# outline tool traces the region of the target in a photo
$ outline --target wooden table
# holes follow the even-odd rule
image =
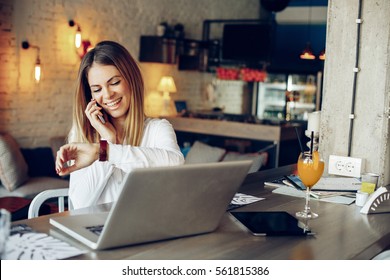
[[[95,251],[89,250],[86,254],[75,257],[74,259],[162,259],[180,259],[184,260],[195,259],[201,260],[206,259],[232,260],[249,259],[285,260],[292,259],[321,259],[330,260],[353,259],[369,259],[384,250],[390,247],[390,213],[382,214],[364,215],[359,213],[360,208],[353,204],[349,206],[331,203],[312,201],[312,208],[319,214],[319,218],[311,221],[310,225],[317,234],[313,236],[301,237],[296,236],[276,237],[267,237],[253,236],[238,225],[229,213],[225,214],[216,232],[201,235],[126,247],[111,250]],[[286,211],[292,214],[304,208],[304,199],[281,195],[273,194],[271,187],[264,187],[263,181],[294,172],[295,166],[285,166],[280,168],[262,171],[248,175],[240,189],[240,192],[267,198],[265,200],[236,209],[235,211]],[[47,233],[81,248],[87,248],[50,226],[48,221],[50,216],[42,216],[34,219],[20,221],[16,223],[26,223],[36,230]],[[107,210],[107,205],[85,209],[81,209],[71,213]],[[69,212],[65,212],[57,215],[69,215]]]

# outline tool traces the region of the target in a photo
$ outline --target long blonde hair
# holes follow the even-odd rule
[[[73,120],[71,132],[68,137],[68,141],[75,142],[82,142],[93,143],[99,141],[99,136],[95,129],[91,125],[84,112],[87,105],[92,98],[91,90],[88,83],[87,74],[93,63],[104,65],[112,65],[116,67],[125,81],[129,85],[130,93],[130,106],[124,124],[124,144],[139,146],[141,142],[143,133],[145,117],[144,108],[144,84],[141,72],[137,63],[128,51],[121,45],[112,41],[102,41],[96,45],[94,49],[90,50],[84,57],[81,62],[78,74],[76,90],[73,102]]]

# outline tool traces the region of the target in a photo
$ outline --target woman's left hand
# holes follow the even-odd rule
[[[57,153],[56,160],[56,170],[57,174],[61,176],[66,175],[72,172],[90,165],[99,158],[99,144],[79,143],[73,143],[62,146]],[[69,161],[73,161],[72,165],[68,165]]]

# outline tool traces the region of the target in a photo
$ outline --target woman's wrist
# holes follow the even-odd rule
[[[93,144],[94,154],[94,160],[99,160],[99,156],[100,144],[98,143],[93,143],[92,146]]]

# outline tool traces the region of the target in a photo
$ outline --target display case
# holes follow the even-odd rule
[[[307,120],[307,114],[319,109],[320,93],[319,83],[316,83],[320,76],[318,75],[299,75],[291,74],[287,75],[275,74],[275,75],[269,73],[267,82],[263,82],[257,83],[254,94],[255,98],[256,110],[255,114],[259,119],[276,120]]]

